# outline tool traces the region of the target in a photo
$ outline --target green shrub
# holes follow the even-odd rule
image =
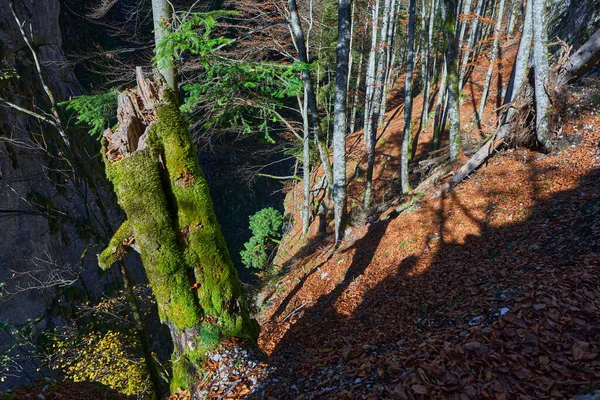
[[[280,232],[283,222],[283,215],[278,211],[270,207],[261,210],[250,217],[250,229],[252,232],[252,236],[249,241],[245,244],[245,250],[241,250],[242,263],[248,268],[262,269],[266,267],[268,262],[268,252],[278,243],[281,236]]]

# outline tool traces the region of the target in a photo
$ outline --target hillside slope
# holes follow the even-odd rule
[[[419,397],[462,398],[562,398],[576,394],[600,382],[600,310],[597,301],[600,291],[600,145],[599,81],[589,80],[575,88],[563,135],[574,144],[560,152],[546,156],[524,148],[506,150],[490,159],[489,163],[445,198],[433,200],[425,198],[418,208],[389,219],[350,229],[340,249],[334,251],[330,238],[308,244],[303,257],[289,257],[283,268],[288,272],[267,294],[260,345],[271,356],[270,374],[255,393],[268,398],[412,398]]]

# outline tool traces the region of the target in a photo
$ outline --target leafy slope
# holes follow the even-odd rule
[[[425,199],[416,211],[350,230],[340,250],[334,253],[329,239],[303,244],[295,231],[287,235],[288,244],[299,251],[300,257],[289,251],[278,258],[290,272],[265,294],[267,305],[263,318],[260,345],[271,357],[270,375],[255,392],[256,397],[289,398],[559,398],[572,396],[600,382],[600,303],[600,235],[600,122],[593,94],[600,86],[599,81],[587,80],[582,88],[575,88],[563,136],[575,145],[549,156],[524,149],[509,150],[499,154],[446,198],[434,200]]]

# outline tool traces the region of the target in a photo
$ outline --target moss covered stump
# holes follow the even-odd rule
[[[189,387],[194,378],[195,365],[202,362],[205,352],[217,346],[220,342],[231,337],[244,338],[254,342],[258,333],[258,325],[250,318],[239,279],[232,262],[214,212],[207,182],[199,164],[193,141],[174,99],[174,95],[162,79],[157,76],[154,82],[144,78],[139,67],[137,73],[138,91],[131,90],[121,93],[119,100],[117,129],[104,132],[103,151],[107,175],[113,184],[120,205],[127,215],[127,220],[99,257],[100,266],[107,269],[131,247],[139,251],[163,322],[169,326],[174,345],[172,389]]]

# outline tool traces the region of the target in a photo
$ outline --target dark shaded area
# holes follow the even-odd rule
[[[359,250],[346,274],[346,278],[329,294],[323,297],[292,324],[271,357],[272,372],[252,398],[296,399],[300,393],[310,393],[318,398],[332,398],[340,394],[342,388],[356,386],[351,395],[377,393],[380,398],[402,398],[392,394],[396,384],[419,374],[419,365],[439,365],[443,371],[456,369],[457,373],[467,373],[471,378],[458,380],[443,397],[466,392],[469,384],[481,391],[488,379],[475,371],[465,370],[464,364],[489,356],[484,353],[455,354],[452,364],[444,355],[443,345],[437,350],[427,350],[426,358],[420,359],[407,355],[421,352],[421,344],[433,338],[446,337],[454,343],[464,343],[468,338],[473,318],[477,317],[477,324],[489,326],[498,319],[499,310],[504,307],[511,309],[533,290],[539,277],[554,275],[557,267],[565,275],[556,275],[566,280],[571,273],[585,268],[584,255],[600,252],[600,168],[585,176],[577,187],[543,200],[536,196],[536,205],[516,215],[515,223],[499,227],[490,226],[496,206],[490,202],[483,220],[466,215],[481,227],[481,235],[468,235],[463,244],[444,240],[446,225],[444,208],[468,209],[454,192],[449,195],[438,218],[439,232],[428,239],[431,243],[438,242],[437,250],[428,268],[423,271],[415,268],[427,251],[407,257],[384,279],[363,296],[362,301],[350,318],[340,315],[334,306],[346,289],[366,270],[390,222],[380,222],[371,226],[368,233],[353,246]],[[579,392],[594,373],[589,361],[573,363],[560,355],[561,349],[548,339],[541,346],[553,355],[557,370],[566,370],[580,380],[557,380],[552,388],[574,395]],[[571,324],[559,326],[561,339],[576,337],[584,340],[600,330],[600,321],[586,310],[575,308],[564,312],[595,326],[592,330]],[[508,375],[498,369],[490,371],[493,376],[513,391],[518,384],[523,393],[536,398],[538,387],[535,374]],[[389,357],[391,353],[398,354],[396,366],[379,371],[374,367],[363,367],[368,357]],[[530,168],[530,187],[522,188],[536,194],[543,192],[543,171]],[[494,348],[498,352],[533,352],[534,360],[540,350],[521,341],[520,349]],[[541,328],[540,337],[557,331],[551,325]],[[496,324],[488,335],[504,335]],[[532,325],[521,328],[534,331]],[[489,346],[503,346],[492,341]],[[355,376],[362,376],[362,380],[354,381]]]

